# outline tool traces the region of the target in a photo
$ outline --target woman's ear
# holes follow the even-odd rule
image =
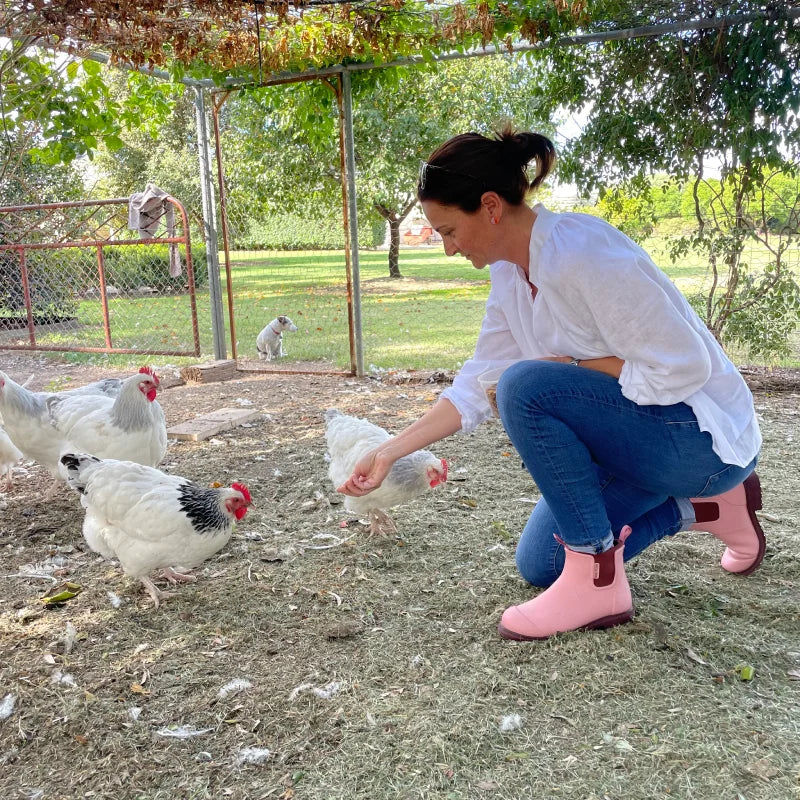
[[[487,214],[492,224],[498,224],[502,216],[503,207],[501,197],[495,192],[490,191],[483,194],[481,198],[481,211]]]

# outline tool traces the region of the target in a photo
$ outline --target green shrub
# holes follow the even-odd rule
[[[340,218],[315,219],[285,214],[251,221],[245,233],[235,237],[232,245],[233,249],[254,250],[342,250],[345,245],[343,222]],[[380,219],[360,224],[359,232],[360,246],[366,248],[380,247],[384,240],[385,223]]]
[[[698,226],[697,221],[694,217],[690,218],[678,217],[671,217],[658,220],[654,234],[662,236],[689,236],[697,232]]]
[[[80,253],[68,250],[39,250],[26,253],[26,263],[33,316],[36,324],[46,324],[74,317],[78,311],[73,289],[75,272],[84,269]],[[17,257],[5,253],[0,266],[0,318],[22,321],[27,319],[24,291]]]
[[[106,283],[114,286],[121,291],[129,291],[141,286],[149,286],[161,292],[182,292],[187,282],[186,261],[181,247],[181,261],[183,270],[179,276],[171,277],[169,273],[169,246],[165,244],[154,245],[123,245],[104,248]],[[192,260],[196,287],[206,285],[208,281],[207,264],[205,245],[195,243],[192,247]]]

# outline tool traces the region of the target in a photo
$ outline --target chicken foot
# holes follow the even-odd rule
[[[369,513],[370,531],[370,535],[384,538],[394,536],[397,532],[396,523],[387,513],[380,509],[371,509]]]
[[[161,575],[170,583],[174,585],[178,583],[193,583],[197,581],[197,577],[195,575],[177,570],[171,567],[163,569]]]
[[[47,490],[43,498],[45,502],[52,500],[59,489],[63,485],[63,481],[59,477],[54,477],[53,481]]]
[[[173,593],[169,593],[158,589],[149,577],[144,576],[139,579],[153,601],[154,608],[158,610],[161,601],[169,598],[173,596]]]

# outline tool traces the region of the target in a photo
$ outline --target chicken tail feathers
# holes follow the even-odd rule
[[[87,454],[77,453],[64,453],[59,460],[59,472],[66,481],[70,487],[82,494],[84,493],[87,477],[85,474],[86,467],[100,462],[100,459]]]

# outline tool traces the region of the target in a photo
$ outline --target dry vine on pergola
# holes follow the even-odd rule
[[[587,0],[530,0],[520,3],[474,0],[444,4],[413,0],[369,0],[365,2],[299,0],[290,4],[284,0],[115,0],[68,0],[59,3],[48,0],[5,0],[0,3],[0,28],[15,38],[33,38],[79,54],[90,48],[108,52],[113,62],[126,62],[138,66],[162,67],[179,65],[198,77],[226,75],[249,76],[358,60],[380,61],[406,55],[501,42],[510,47],[513,40],[535,42],[573,29],[587,19]]]

